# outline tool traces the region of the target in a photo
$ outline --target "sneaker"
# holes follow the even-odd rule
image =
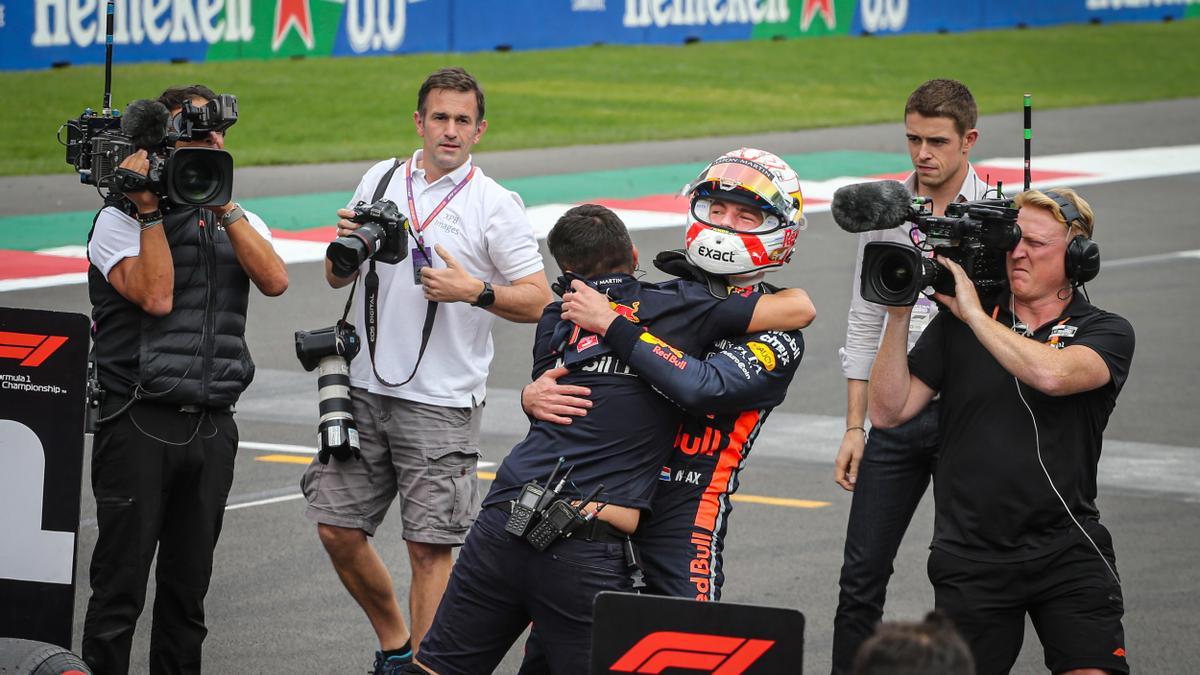
[[[372,675],[397,675],[401,673],[403,668],[412,662],[411,652],[406,656],[393,656],[385,660],[382,651],[376,651],[374,664]]]

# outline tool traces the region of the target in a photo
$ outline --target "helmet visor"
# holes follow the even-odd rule
[[[718,193],[714,196],[699,196],[693,199],[691,205],[691,212],[694,220],[708,226],[731,232],[762,234],[773,232],[787,225],[779,217],[757,205],[755,213],[762,216],[762,221],[756,223],[740,214],[728,204],[722,204],[717,202],[732,202],[745,205],[746,200],[736,199],[725,199],[726,193]]]
[[[706,185],[712,190],[732,191],[741,189],[752,194],[762,201],[764,206],[774,211],[777,215],[786,220],[792,219],[799,208],[794,198],[783,189],[774,179],[769,169],[749,160],[737,158],[722,158],[713,162],[687,189],[688,194]]]

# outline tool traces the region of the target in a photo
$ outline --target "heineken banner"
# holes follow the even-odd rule
[[[114,0],[114,59],[120,63],[147,61],[196,61],[305,56],[343,56],[565,47],[607,43],[630,44],[677,44],[682,42],[790,38],[839,34],[934,32],[1073,23],[1177,19],[1200,15],[1200,0],[1010,0],[1003,2],[983,0]],[[0,70],[15,70],[103,62],[108,0],[0,0]]]

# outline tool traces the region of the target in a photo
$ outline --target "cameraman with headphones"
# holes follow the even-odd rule
[[[174,204],[147,189],[112,195],[96,217],[88,239],[88,286],[92,305],[94,357],[99,383],[105,394],[92,447],[92,485],[97,504],[98,536],[90,567],[91,595],[84,625],[81,655],[97,675],[127,673],[133,635],[143,604],[149,571],[157,548],[157,584],[150,649],[150,672],[199,673],[205,629],[203,601],[211,578],[213,556],[232,479],[238,436],[232,408],[255,374],[244,338],[250,281],[266,296],[280,296],[288,286],[287,268],[272,247],[270,233],[261,219],[234,203],[204,208]],[[157,101],[177,116],[187,102],[200,107],[218,98],[207,86],[195,85],[165,90]],[[224,149],[224,131],[208,130],[174,146]],[[122,168],[145,176],[150,163],[146,150],[139,150],[122,161]]]
[[[872,424],[885,428],[904,423],[940,392],[942,436],[935,476],[935,531],[928,566],[937,608],[952,618],[970,646],[980,674],[1007,673],[1019,654],[1028,613],[1043,644],[1046,667],[1058,674],[1128,673],[1122,624],[1123,602],[1111,536],[1099,520],[1095,497],[1103,430],[1127,377],[1134,349],[1134,332],[1126,319],[1094,307],[1078,290],[1099,271],[1099,248],[1090,240],[1095,221],[1091,207],[1070,188],[1020,193],[1015,201],[1022,238],[1006,259],[1009,293],[994,306],[983,306],[971,280],[957,263],[937,257],[955,278],[955,296],[934,295],[950,312],[939,312],[906,358],[910,307],[891,307],[884,338],[872,370],[869,397]]]

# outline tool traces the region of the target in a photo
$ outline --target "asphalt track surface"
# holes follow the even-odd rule
[[[1113,533],[1124,586],[1128,659],[1138,673],[1189,673],[1200,660],[1195,628],[1200,622],[1200,421],[1196,414],[1200,384],[1199,257],[1166,255],[1200,249],[1200,173],[1164,178],[1089,186],[1081,191],[1098,212],[1097,237],[1107,263],[1089,289],[1093,302],[1130,319],[1139,342],[1130,377],[1107,428],[1099,501],[1104,521]],[[854,237],[838,230],[828,214],[818,214],[801,236],[794,262],[771,281],[806,287],[818,307],[818,320],[806,332],[807,354],[786,401],[771,417],[742,476],[741,494],[828,503],[807,507],[738,502],[726,556],[725,600],[801,609],[807,617],[804,672],[827,673],[843,537],[851,497],[832,482],[832,462],[841,434],[845,387],[835,350],[842,344],[854,256]],[[341,587],[297,499],[302,463],[260,460],[269,450],[242,448],[207,604],[207,673],[356,673],[368,671],[376,641],[363,615]],[[280,299],[252,298],[248,339],[260,373],[238,407],[243,442],[312,445],[316,414],[315,378],[299,369],[292,351],[292,331],[330,324],[345,297],[326,288],[317,263],[292,265],[290,290]],[[711,139],[477,155],[478,163],[497,179],[695,160],[697,167],[723,151],[746,143],[782,154],[827,150],[904,151],[900,124]],[[1048,154],[1200,143],[1200,98],[1180,101],[1044,112],[1035,117],[1035,153]],[[498,323],[482,445],[486,461],[498,462],[525,433],[515,394],[528,379],[532,327]],[[924,567],[932,528],[932,496],[926,496],[900,551],[888,596],[887,618],[916,619],[933,605]],[[237,189],[242,198],[352,188],[368,163],[239,170]],[[0,213],[93,208],[95,195],[66,176],[0,179]],[[88,312],[84,285],[0,293],[1,305]],[[976,158],[1021,155],[1020,116],[1015,114],[983,118]],[[76,650],[87,597],[87,570],[96,534],[90,487],[85,477],[77,572]],[[409,569],[397,522],[388,521],[375,539],[404,603]],[[634,242],[646,253],[680,246],[680,229],[637,231]],[[1044,672],[1041,649],[1030,626],[1015,673]],[[134,646],[135,672],[145,672],[152,588]],[[497,672],[515,672],[521,647],[517,645]],[[405,154],[416,141],[405,136],[390,151]]]

